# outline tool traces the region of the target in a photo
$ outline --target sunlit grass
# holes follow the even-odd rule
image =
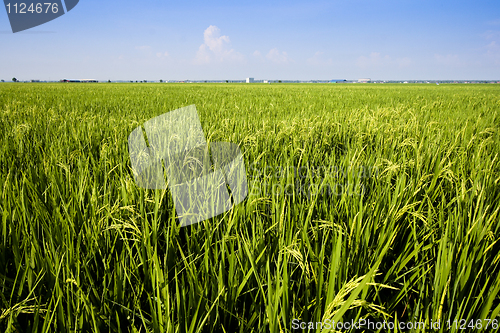
[[[8,332],[289,332],[294,318],[308,323],[329,320],[415,321],[499,319],[500,307],[500,137],[500,88],[496,85],[378,85],[144,84],[0,84],[0,289],[0,330]],[[180,229],[169,191],[137,189],[132,176],[127,146],[128,133],[154,116],[195,103],[208,140],[239,143],[245,160],[251,194],[242,204],[218,217]],[[442,324],[442,332],[459,332],[457,328]]]

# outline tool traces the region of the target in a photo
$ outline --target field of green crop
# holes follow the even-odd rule
[[[366,327],[344,331],[363,332],[400,332],[404,329],[388,328],[389,323],[424,322],[427,326],[405,331],[441,332],[498,331],[500,316],[500,85],[272,84],[45,84],[5,83],[0,85],[0,332],[328,332],[328,327],[315,324],[367,320],[387,324],[386,328]],[[243,153],[250,192],[244,202],[220,216],[181,229],[178,225],[170,191],[138,189],[132,174],[127,144],[128,133],[152,117],[195,103],[207,140],[239,143]],[[430,330],[429,325],[438,321],[442,329]]]

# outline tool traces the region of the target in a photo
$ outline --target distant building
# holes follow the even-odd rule
[[[369,78],[365,78],[363,79],[358,79],[358,83],[367,83],[371,82],[371,79]]]
[[[337,80],[331,80],[330,83],[342,83],[347,81],[344,79],[339,79]]]
[[[59,81],[61,82],[70,83],[81,83],[79,82],[88,83],[96,83],[99,81],[97,80],[91,79],[75,80],[74,80],[63,79]]]
[[[254,78],[246,78],[246,83],[254,83]]]
[[[32,78],[31,82],[40,82],[40,80],[33,80]]]

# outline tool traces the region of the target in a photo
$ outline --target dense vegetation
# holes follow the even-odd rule
[[[349,321],[363,318],[378,322],[441,321],[441,332],[461,331],[442,323],[457,320],[499,319],[500,307],[500,85],[263,84],[41,84],[5,83],[0,85],[0,331],[14,332],[294,332],[292,322]],[[251,194],[242,204],[215,218],[183,228],[178,227],[169,190],[137,189],[132,176],[127,145],[128,134],[149,118],[195,103],[208,140],[238,143],[243,151]]]

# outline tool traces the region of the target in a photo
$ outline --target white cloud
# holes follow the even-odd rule
[[[482,36],[485,40],[486,45],[481,48],[483,52],[480,57],[476,58],[484,65],[492,65],[496,66],[500,65],[500,31],[496,30],[489,30],[482,34]],[[500,20],[498,22],[500,25]]]
[[[485,39],[490,40],[494,39],[495,40],[500,38],[500,31],[493,30],[489,30],[482,34],[482,35]]]
[[[210,63],[211,59],[211,56],[207,46],[204,44],[203,44],[200,46],[195,59],[195,63],[199,64]]]
[[[500,25],[500,19],[497,20],[489,21],[486,23],[489,25],[497,26]]]
[[[135,49],[138,50],[144,50],[142,51],[146,50],[150,50],[151,48],[151,47],[147,45],[142,45],[144,46],[136,46]]]
[[[401,58],[397,58],[396,61],[399,67],[401,68],[405,67],[409,67],[412,63],[412,60],[408,57],[405,57]]]
[[[259,53],[261,52],[257,50],[253,52],[253,56],[258,58],[262,57],[261,53]]]
[[[215,62],[244,62],[244,56],[230,47],[230,40],[228,36],[220,36],[220,30],[217,26],[211,25],[204,31],[204,43],[199,48],[195,59],[195,63],[200,64]]]
[[[487,59],[491,60],[496,65],[500,65],[500,45],[495,41],[491,41],[486,47],[486,55]]]
[[[377,67],[381,67],[386,65],[390,63],[391,58],[387,55],[383,56],[381,56],[381,54],[376,52],[372,52],[368,57],[364,56],[360,56],[357,61],[357,65],[362,68]]]
[[[357,66],[363,69],[373,68],[380,69],[390,67],[397,67],[402,68],[410,66],[412,64],[412,60],[409,57],[397,58],[394,59],[388,55],[382,55],[377,52],[373,52],[368,56],[362,56],[358,57],[357,62]]]
[[[266,58],[273,62],[277,64],[286,64],[292,62],[294,62],[289,57],[287,53],[283,51],[283,52],[279,53],[281,52],[276,48],[272,48],[266,56]]]
[[[331,58],[325,59],[324,54],[323,52],[318,51],[311,57],[306,60],[307,64],[314,66],[328,66],[333,64],[333,60]]]
[[[498,51],[500,47],[496,41],[493,41],[489,43],[486,47],[488,51]]]
[[[158,58],[165,58],[169,56],[169,53],[167,52],[157,52],[156,55]]]
[[[464,65],[464,63],[457,54],[449,54],[445,55],[435,54],[434,59],[440,64],[446,66],[459,66]]]

